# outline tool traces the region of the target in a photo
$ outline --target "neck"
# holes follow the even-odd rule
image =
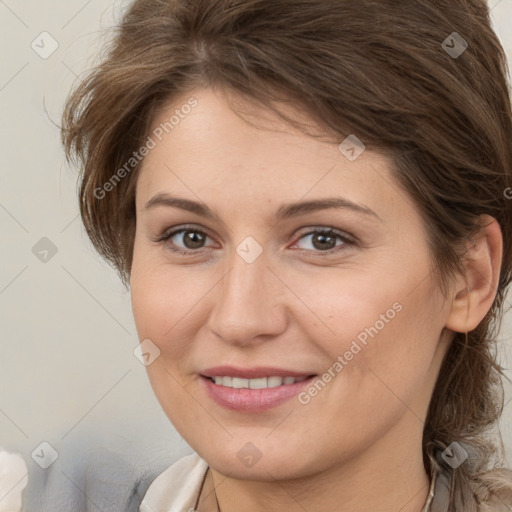
[[[216,498],[221,512],[233,512],[241,510],[245,512],[280,512],[284,509],[290,512],[324,512],[329,509],[339,512],[366,512],[370,510],[382,512],[421,512],[427,499],[431,480],[424,469],[421,446],[421,435],[416,438],[395,435],[395,443],[387,436],[382,438],[363,453],[339,465],[330,467],[320,472],[291,479],[260,481],[244,480],[225,476],[213,469],[205,485],[204,507],[199,507],[200,512],[216,512]],[[409,417],[410,422],[418,420]],[[409,432],[413,431],[409,423]]]

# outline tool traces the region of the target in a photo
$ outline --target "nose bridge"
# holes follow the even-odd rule
[[[236,248],[229,263],[230,267],[219,284],[220,288],[217,301],[212,312],[209,323],[212,330],[227,342],[236,343],[242,343],[250,340],[260,335],[278,334],[284,324],[284,313],[278,302],[282,296],[278,289],[282,284],[268,267],[269,261],[262,252],[256,256],[250,241],[241,244]]]

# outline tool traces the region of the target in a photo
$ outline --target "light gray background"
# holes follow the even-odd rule
[[[2,237],[0,284],[0,325],[2,340],[0,359],[0,446],[23,454],[29,465],[30,477],[42,471],[29,456],[42,441],[49,442],[59,453],[57,464],[71,458],[81,444],[121,453],[135,464],[158,460],[162,466],[190,451],[168,421],[153,395],[143,365],[132,355],[138,341],[132,317],[129,294],[125,292],[113,270],[96,255],[80,223],[76,195],[76,171],[65,165],[57,127],[65,98],[74,82],[93,62],[92,58],[101,46],[101,34],[116,20],[126,3],[102,0],[34,1],[0,0],[0,127],[1,159],[0,222]],[[490,2],[495,28],[508,54],[512,58],[512,0],[494,0]],[[507,404],[501,424],[510,464],[512,451],[512,387],[506,383]],[[48,59],[42,59],[30,46],[44,30],[58,42],[59,47]],[[512,366],[512,316],[509,312],[502,337],[501,358],[507,368]],[[50,238],[58,252],[44,264],[33,254],[32,248],[43,237]]]

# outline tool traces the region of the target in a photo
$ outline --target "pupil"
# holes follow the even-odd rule
[[[197,233],[198,232],[189,231],[188,233],[187,231],[185,238],[186,244],[189,248],[195,248],[200,247],[203,240],[201,239],[203,238],[201,234]],[[192,247],[189,246],[188,242],[191,242],[192,246]],[[197,238],[199,238],[198,242]],[[196,240],[193,239],[196,238]]]
[[[317,244],[314,244],[316,248],[326,248],[324,244],[322,247],[322,242],[325,242],[327,238],[328,239],[330,238],[332,243],[333,238],[331,235],[325,234],[319,234],[318,236],[313,239],[320,240],[320,247],[317,247]],[[330,248],[332,247],[327,247]]]

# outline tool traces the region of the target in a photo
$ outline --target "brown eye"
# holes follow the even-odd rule
[[[312,241],[315,248],[321,250],[326,249],[328,250],[334,248],[336,245],[336,237],[337,236],[323,233],[317,233],[313,235]]]
[[[343,233],[332,229],[326,230],[317,230],[311,231],[302,235],[299,240],[305,239],[309,237],[311,241],[311,248],[305,248],[304,250],[311,252],[335,252],[348,245],[354,245],[354,241]],[[340,243],[336,243],[337,239],[341,241]]]
[[[165,234],[156,241],[159,242],[165,242],[169,249],[180,254],[189,254],[193,252],[199,252],[198,250],[203,248],[208,235],[203,231],[193,227],[182,227],[182,228],[174,230]]]
[[[196,231],[188,230],[183,232],[183,236],[182,240],[187,249],[196,249],[201,247],[205,239],[205,235]]]

